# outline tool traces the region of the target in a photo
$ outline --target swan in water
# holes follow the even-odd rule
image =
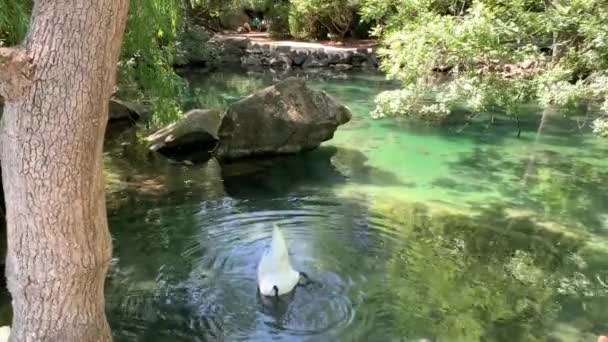
[[[0,342],[7,342],[9,341],[10,331],[10,326],[3,326],[1,327],[0,328]]]
[[[281,231],[276,224],[274,227],[270,248],[266,249],[258,265],[257,273],[258,279],[258,286],[260,293],[264,296],[273,296],[277,297],[289,293],[299,284],[300,276],[309,279],[305,273],[296,271],[292,268],[289,257],[286,242]]]

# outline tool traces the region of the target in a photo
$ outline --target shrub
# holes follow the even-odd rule
[[[608,70],[608,9],[602,0],[584,0],[541,2],[529,0],[517,0],[506,2],[499,0],[429,0],[421,1],[399,0],[364,0],[360,13],[366,21],[377,25],[373,32],[382,39],[382,67],[390,76],[400,79],[409,92],[415,87],[415,93],[434,92],[437,88],[431,77],[439,70],[449,73],[450,85],[440,96],[458,96],[470,103],[475,110],[482,111],[491,107],[501,107],[510,114],[517,115],[516,106],[533,101],[543,106],[573,106],[582,100],[607,98],[608,90],[593,91],[601,87],[596,80]]]
[[[328,34],[339,39],[344,38],[351,33],[352,28],[355,26],[355,14],[358,8],[358,1],[354,0],[291,0],[290,23],[290,29],[292,35],[304,38],[326,38]]]

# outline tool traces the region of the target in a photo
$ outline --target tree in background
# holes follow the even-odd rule
[[[2,122],[1,148],[2,174],[6,201],[8,244],[6,275],[13,302],[12,341],[63,341],[68,342],[111,341],[111,334],[105,315],[104,282],[111,255],[111,242],[106,215],[102,167],[103,141],[108,112],[108,101],[114,85],[117,64],[127,15],[128,0],[67,1],[35,0],[29,34],[21,47],[0,48],[0,94],[6,101]]]
[[[32,5],[31,0],[0,0],[0,46],[9,46],[17,44],[25,37],[28,27],[29,17]]]
[[[180,36],[186,34],[184,12],[186,4],[182,4],[175,0],[130,0],[127,26],[120,58],[118,96],[148,105],[155,114],[152,118],[152,126],[158,126],[174,120],[181,114],[180,94],[182,93],[184,84],[175,72],[173,66],[177,54],[176,41]]]
[[[576,105],[583,99],[605,100],[603,108],[608,112],[608,41],[608,8],[602,0],[557,0],[541,2],[529,0],[504,1],[500,0],[435,0],[409,1],[365,0],[361,11],[366,20],[378,23],[375,34],[382,38],[383,69],[391,76],[403,81],[405,89],[379,97],[377,116],[429,114],[446,114],[455,103],[463,101],[474,113],[499,108],[515,115],[517,107],[523,103],[536,102],[545,107],[554,105],[562,107]],[[438,70],[447,73],[452,81],[439,84],[434,78]],[[437,93],[435,104],[428,104],[428,93]]]
[[[327,34],[338,39],[342,39],[346,37],[353,27],[355,23],[355,16],[360,2],[356,0],[335,0],[331,1],[317,0],[291,0],[290,19],[290,29],[292,34],[304,38],[327,38]]]

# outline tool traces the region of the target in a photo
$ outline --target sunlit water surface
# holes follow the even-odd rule
[[[344,79],[310,76],[309,84],[332,94],[351,108],[355,118],[319,149],[302,155],[220,165],[214,161],[201,165],[184,165],[147,154],[130,130],[115,135],[107,145],[106,164],[110,224],[114,240],[114,258],[107,286],[108,316],[116,341],[571,341],[594,341],[594,335],[608,330],[608,204],[606,191],[608,144],[591,136],[582,116],[574,119],[550,114],[539,133],[540,113],[523,111],[523,135],[518,139],[514,123],[499,119],[495,126],[484,123],[435,128],[387,119],[370,119],[375,94],[397,86],[376,74],[356,74]],[[278,301],[261,301],[256,292],[256,264],[270,239],[273,222],[283,228],[296,269],[307,272],[316,282]],[[273,82],[274,75],[237,73],[190,74],[189,107],[221,107]]]

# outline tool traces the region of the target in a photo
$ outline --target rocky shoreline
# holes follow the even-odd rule
[[[216,35],[207,43],[217,52],[211,61],[207,61],[206,65],[215,67],[238,66],[249,70],[270,69],[280,71],[299,68],[304,69],[318,69],[325,68],[338,71],[344,71],[354,69],[374,70],[378,68],[379,64],[375,49],[370,47],[351,48],[327,46],[320,44],[293,42],[254,41],[246,37]],[[200,65],[200,61],[194,56],[184,58],[180,66]]]

